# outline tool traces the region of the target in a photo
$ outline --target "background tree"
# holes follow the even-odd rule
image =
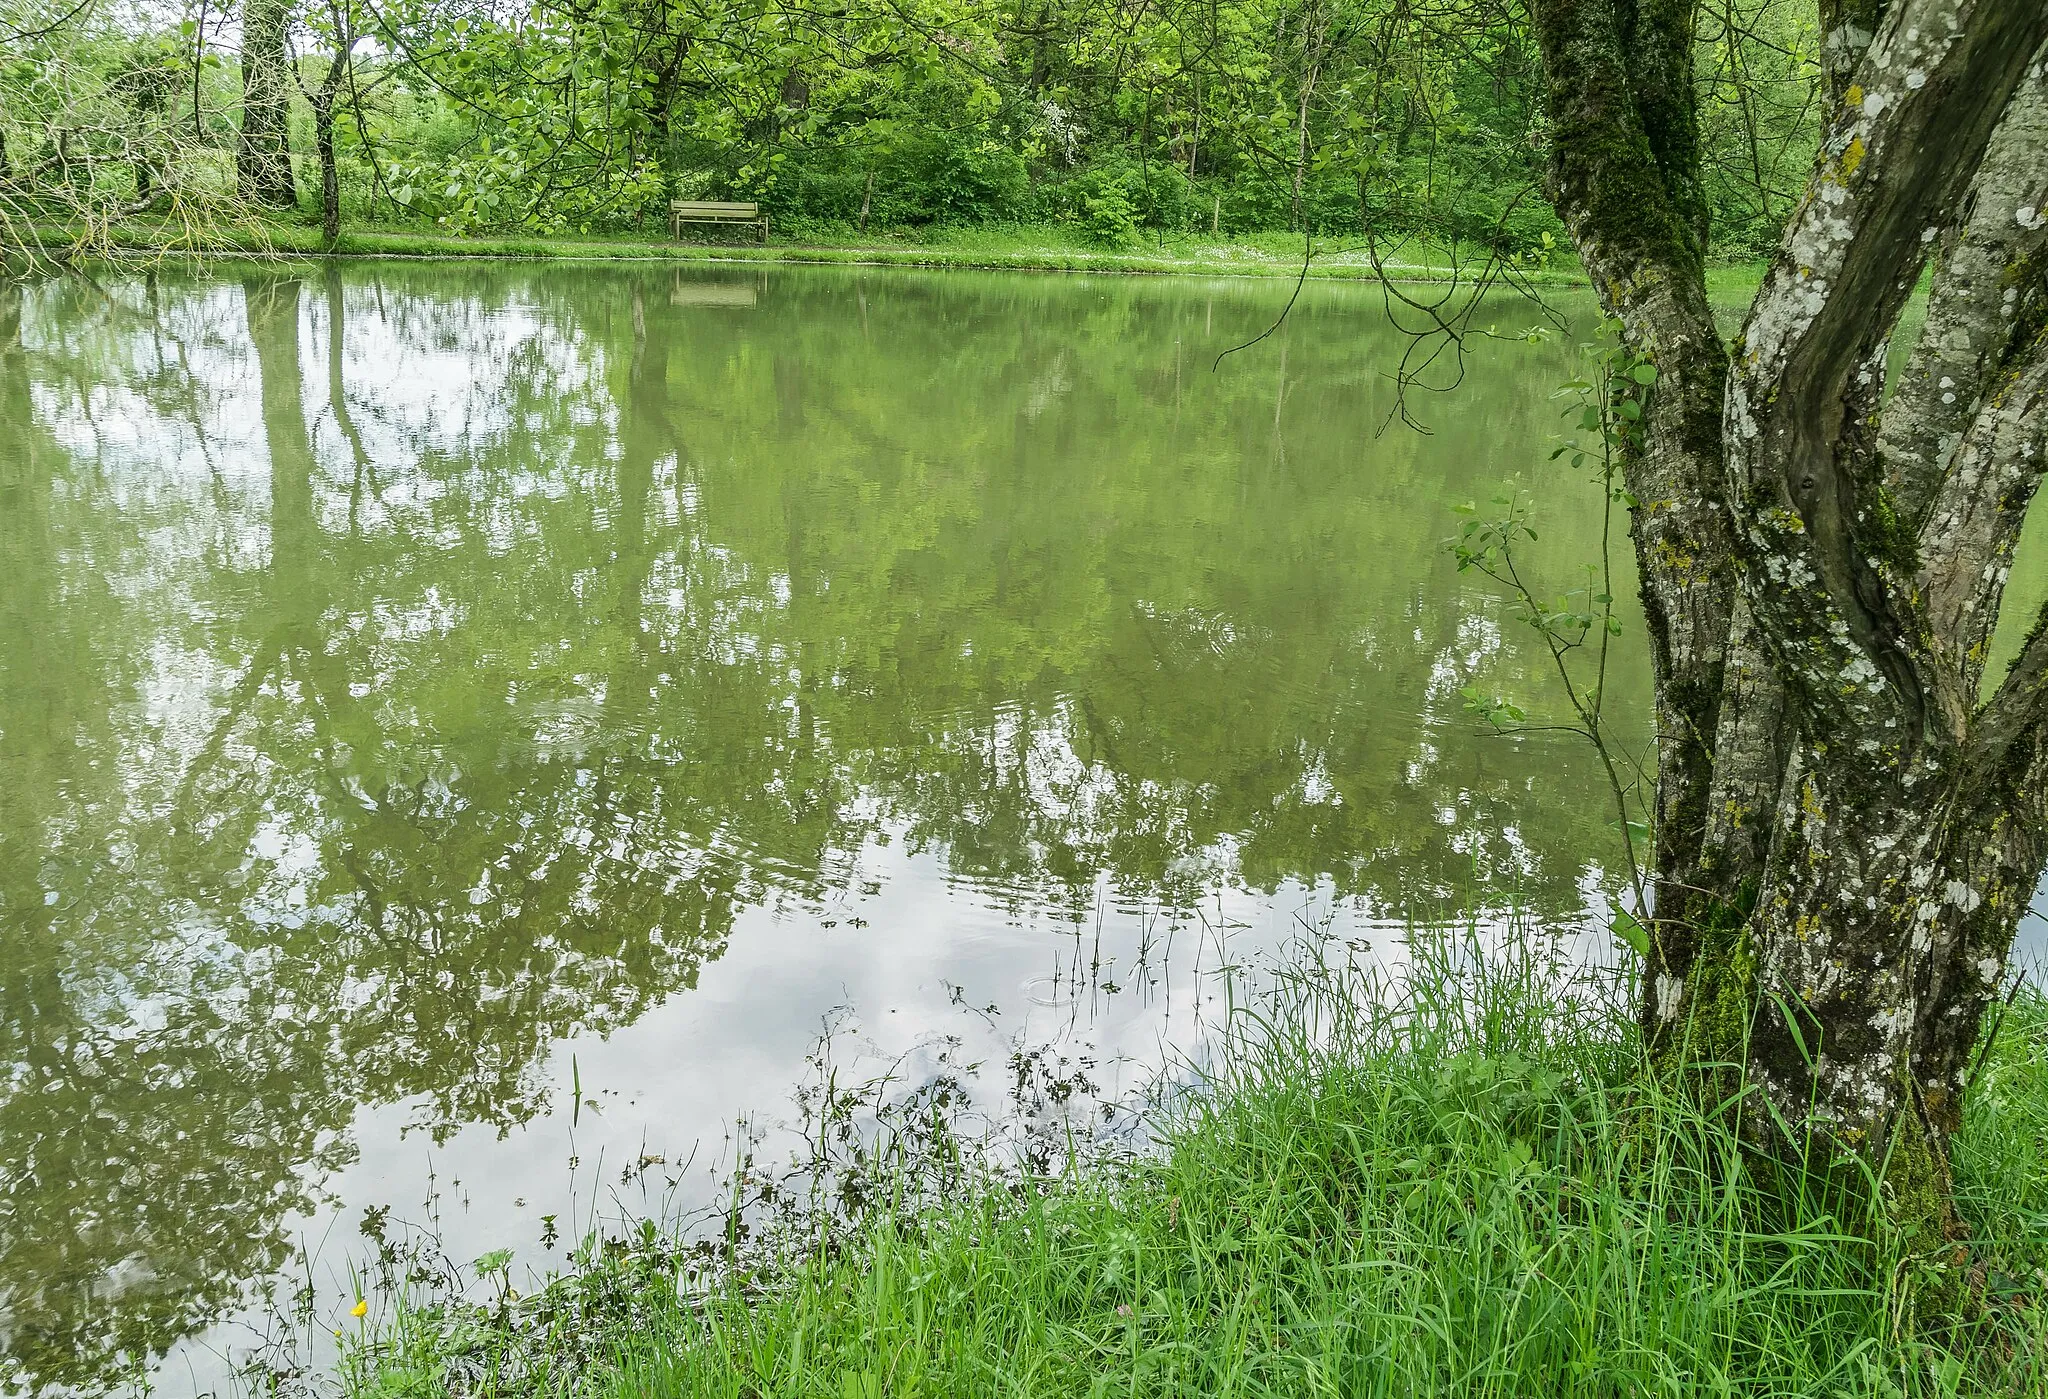
[[[1814,152],[1818,111],[1818,15],[1797,0],[1701,0],[1696,47],[1704,186],[1712,213],[1709,238],[1716,247],[1768,257],[1801,190]]]
[[[115,224],[145,214],[161,242],[200,245],[246,225],[246,212],[217,154],[225,106],[212,65],[200,65],[187,80],[186,54],[195,48],[200,26],[191,21],[138,24],[133,11],[97,0],[0,0],[0,236],[0,263],[12,269],[87,250],[108,251]]]
[[[239,7],[198,0],[142,12],[97,0],[77,12],[58,0],[0,0],[20,13],[0,27],[0,46],[40,63],[0,66],[0,141],[25,197],[59,199],[62,184],[155,188],[160,167],[219,178],[219,156],[233,149],[235,195],[248,209],[290,208],[293,141],[323,160],[323,222],[372,217],[431,222],[452,232],[658,230],[675,196],[760,200],[781,229],[805,233],[1016,221],[1070,225],[1084,239],[1111,247],[1175,233],[1285,230],[1394,243],[1408,236],[1521,257],[1547,256],[1564,232],[1537,191],[1542,130],[1535,45],[1521,8],[1507,0],[1160,0],[1130,10],[1065,0],[851,0],[821,10],[800,0],[533,0],[508,7],[469,0],[251,0]],[[1748,256],[1773,237],[1814,141],[1817,36],[1793,0],[1720,0],[1694,43],[1702,88],[1706,192],[1723,247]],[[166,96],[134,59],[173,51],[191,58],[189,78]],[[169,124],[202,160],[175,158],[151,132]],[[338,34],[374,41],[334,68]],[[52,109],[60,71],[74,112]],[[67,36],[65,65],[38,36]]]
[[[341,221],[339,168],[336,140],[337,105],[345,95],[355,97],[354,52],[358,42],[358,23],[353,0],[330,0],[310,17],[318,39],[330,48],[326,69],[315,86],[307,87],[302,76],[294,69],[311,107],[320,183],[320,204],[323,244],[331,250],[338,241]],[[359,101],[355,104],[357,139],[363,138]],[[350,86],[347,95],[343,92],[345,78]]]
[[[289,149],[291,63],[288,46],[289,0],[245,0],[242,12],[241,68],[242,86],[241,121],[237,157],[237,176],[241,197],[253,204],[291,208],[297,200]]]

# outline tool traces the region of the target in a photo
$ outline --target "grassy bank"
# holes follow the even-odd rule
[[[1157,1111],[1154,1153],[1074,1153],[1045,1175],[967,1164],[946,1149],[870,1158],[857,1204],[767,1231],[735,1251],[716,1240],[691,1250],[645,1233],[585,1248],[576,1267],[530,1297],[478,1303],[413,1294],[393,1310],[382,1303],[346,1353],[347,1387],[356,1394],[518,1393],[878,1399],[882,1396],[1692,1396],[2048,1395],[2048,1004],[2031,994],[2014,1005],[1979,1083],[1959,1161],[1962,1200],[1977,1228],[1967,1277],[1981,1308],[1967,1327],[1938,1327],[1924,1314],[1934,1265],[1834,1211],[1824,1190],[1757,1178],[1720,1124],[1638,1081],[1628,1016],[1569,997],[1528,971],[1435,968],[1384,996],[1351,976],[1297,975],[1239,1021],[1219,1076]]]
[[[740,233],[687,231],[684,241],[625,236],[458,235],[413,227],[350,227],[332,250],[324,249],[318,228],[296,220],[277,220],[211,236],[208,246],[215,251],[429,258],[560,259],[732,264],[791,263],[1139,274],[1189,274],[1298,278],[1304,269],[1301,235],[1281,231],[1216,238],[1176,233],[1113,249],[1092,245],[1077,230],[1059,225],[944,227],[866,234],[851,229],[805,228],[758,245]],[[1387,274],[1401,280],[1440,282],[1473,275],[1472,255],[1409,243],[1384,255]],[[188,254],[196,250],[184,229],[138,221],[115,226],[90,244],[105,252]],[[1309,278],[1369,281],[1379,275],[1361,239],[1318,238],[1308,261]],[[1567,252],[1547,263],[1519,266],[1516,275],[1538,286],[1584,286],[1587,279]],[[1711,277],[1732,287],[1753,288],[1759,275],[1753,266],[1717,268]],[[53,252],[79,243],[75,231],[54,227],[40,231],[46,250]]]

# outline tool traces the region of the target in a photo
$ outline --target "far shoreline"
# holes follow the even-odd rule
[[[840,242],[824,237],[755,245],[589,236],[463,235],[389,228],[346,229],[331,247],[324,246],[317,228],[282,222],[227,232],[211,245],[148,228],[118,226],[95,238],[81,238],[77,229],[38,229],[41,259],[125,260],[128,255],[171,259],[261,257],[599,263],[724,267],[791,265],[1162,276],[1198,276],[1375,283],[1383,278],[1362,249],[1337,238],[1314,250],[1305,270],[1300,252],[1286,253],[1280,245],[1299,236],[1281,231],[1212,240],[1175,235],[1173,242],[1151,251],[1086,248],[1052,227],[937,229],[938,237]],[[1433,285],[1471,283],[1471,264],[1426,255],[1423,260],[1384,261],[1387,282]],[[1576,264],[1520,267],[1514,276],[1532,286],[1587,290],[1591,282]],[[1762,277],[1756,263],[1733,263],[1709,271],[1712,291],[1749,291]]]

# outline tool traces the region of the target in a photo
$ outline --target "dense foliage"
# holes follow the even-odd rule
[[[752,199],[793,234],[999,222],[1062,223],[1109,247],[1170,231],[1219,234],[1278,229],[1472,244],[1538,254],[1565,241],[1538,188],[1546,139],[1537,60],[1525,16],[1512,0],[1164,0],[1114,6],[1067,0],[576,0],[242,0],[183,0],[182,16],[97,0],[0,0],[0,213],[15,237],[38,217],[105,221],[174,207],[217,222],[295,200],[352,221],[432,223],[453,231],[611,232],[661,229],[670,198]],[[1724,0],[1699,27],[1697,78],[1707,102],[1717,242],[1743,256],[1770,240],[1813,150],[1816,31],[1785,0]],[[297,174],[281,176],[280,129]]]

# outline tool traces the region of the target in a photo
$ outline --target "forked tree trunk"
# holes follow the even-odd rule
[[[296,191],[289,156],[288,133],[289,103],[289,61],[286,43],[287,8],[283,0],[245,0],[242,27],[242,110],[236,174],[241,197],[248,202],[286,208],[296,204]]]
[[[1829,113],[1817,168],[1732,352],[1721,344],[1704,291],[1706,220],[1691,62],[1693,7],[1687,0],[1534,0],[1551,129],[1550,191],[1607,308],[1660,371],[1640,445],[1625,465],[1655,677],[1659,747],[1653,933],[1642,989],[1643,1026],[1655,1053],[1744,1063],[1754,1088],[1744,1120],[1758,1146],[1822,1163],[1860,1157],[1886,1179],[1894,1205],[1933,1229],[1949,1222],[1947,1159],[1982,1021],[2048,849],[2048,618],[2042,618],[2007,675],[1984,675],[2012,551],[2048,457],[2048,7],[2039,0],[1821,0]],[[1924,329],[1887,397],[1886,352],[1909,294],[1930,260],[1936,268]]]

